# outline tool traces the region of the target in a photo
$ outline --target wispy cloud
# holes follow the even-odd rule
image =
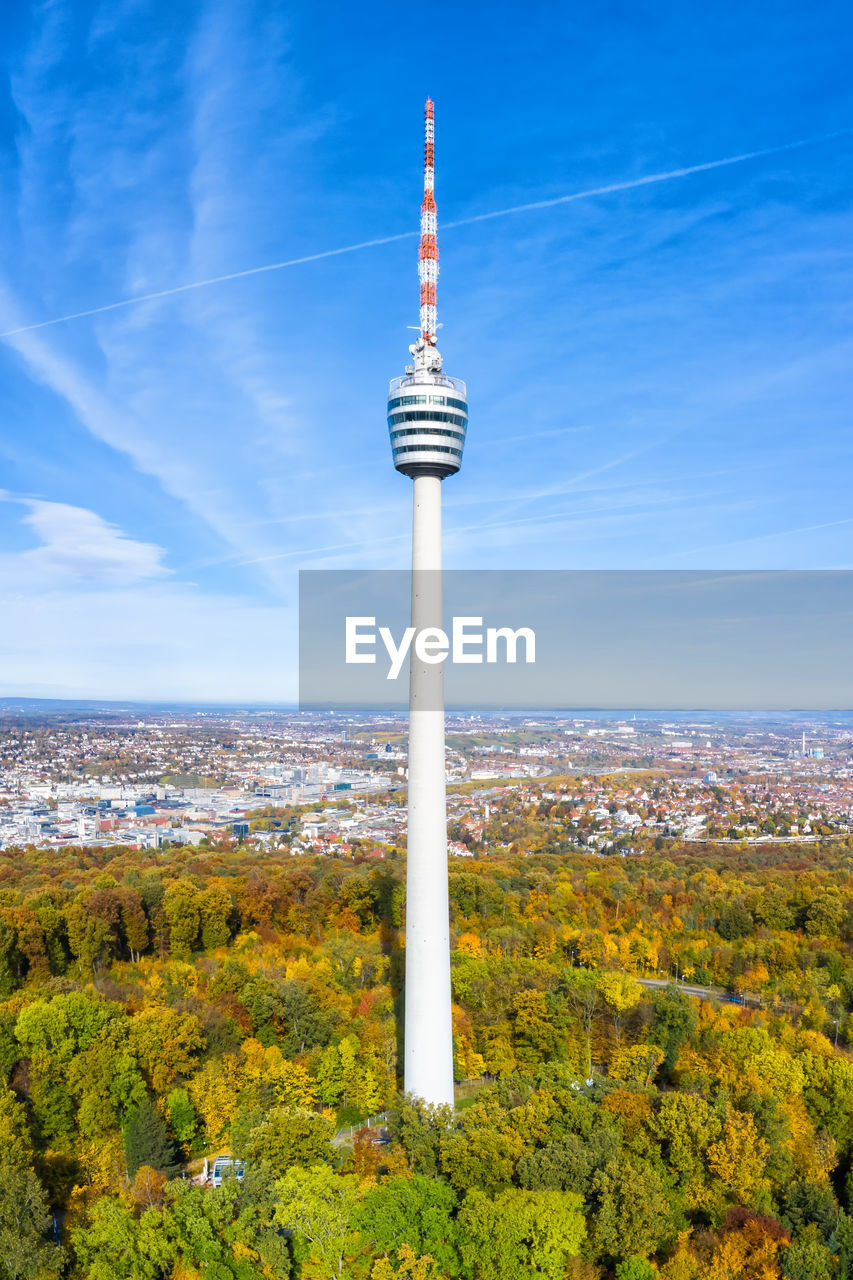
[[[524,203],[442,223],[444,231],[525,212],[532,212],[670,181],[775,155],[852,135],[853,128],[849,128],[679,168],[570,193],[558,197]],[[385,245],[412,238],[419,233],[408,231],[363,241],[353,244],[217,275],[137,295],[57,317],[17,326],[0,333],[0,339],[93,316],[139,304],[168,298],[218,285]]]
[[[21,509],[21,521],[38,545],[0,555],[0,615],[15,624],[5,626],[0,637],[0,692],[43,696],[135,698],[294,700],[294,641],[287,608],[256,605],[221,593],[205,593],[172,580],[161,547],[135,539],[88,509],[4,492],[0,499]],[[246,638],[249,634],[257,651],[251,663],[246,662]],[[227,692],[222,683],[222,671],[230,672]]]
[[[249,536],[247,519],[240,520],[235,501],[224,503],[216,497],[216,484],[203,457],[193,456],[176,436],[167,437],[150,429],[145,399],[134,408],[134,397],[126,393],[120,405],[74,360],[46,344],[39,335],[27,334],[15,339],[16,347],[31,374],[67,403],[78,421],[94,436],[125,456],[141,471],[156,478],[166,493],[177,499],[229,546],[246,554],[258,546],[257,538]]]
[[[27,508],[20,520],[38,540],[37,546],[12,554],[0,554],[0,585],[12,585],[28,594],[59,586],[65,589],[82,584],[106,586],[127,586],[165,577],[169,573],[163,562],[164,553],[162,547],[134,539],[90,510],[62,503],[0,495]]]
[[[47,671],[70,692],[277,691],[293,637],[297,567],[403,567],[408,561],[412,487],[392,470],[383,411],[385,380],[402,369],[417,292],[414,246],[420,176],[419,99],[401,46],[376,41],[370,15],[332,26],[304,0],[283,8],[261,0],[115,1],[110,6],[50,0],[10,40],[13,113],[0,119],[4,180],[0,187],[0,456],[3,487],[48,505],[0,508],[0,609],[16,621],[1,640],[5,681],[34,687]],[[804,14],[770,33],[771,49],[739,62],[744,11],[731,0],[712,19],[721,41],[710,78],[692,19],[676,52],[651,29],[643,58],[618,18],[577,19],[579,41],[548,41],[554,18],[531,17],[529,46],[516,24],[491,24],[489,51],[460,83],[454,64],[437,57],[442,288],[448,369],[469,378],[472,412],[465,467],[445,492],[446,563],[618,567],[719,561],[779,565],[796,545],[803,564],[837,557],[847,542],[850,260],[841,253],[850,204],[848,82],[831,85],[818,68],[829,37],[808,60],[790,31],[811,32],[822,20]],[[487,67],[512,54],[519,76],[504,129],[495,130]],[[461,13],[462,38],[483,38]],[[720,77],[733,85],[721,109]]]

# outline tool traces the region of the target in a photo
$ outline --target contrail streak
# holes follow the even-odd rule
[[[611,184],[545,200],[528,203],[441,224],[443,229],[466,225],[516,213],[543,209],[570,203],[583,199],[641,187],[745,162],[750,160],[778,154],[851,134],[853,130],[848,128],[763,149],[698,164],[671,171],[653,174],[644,177]]]
[[[144,302],[168,297],[222,283],[290,267],[393,242],[419,235],[418,231],[410,231],[279,262],[246,269],[127,298],[97,307],[24,326],[0,333],[0,339],[130,306]]]
[[[527,203],[442,223],[443,230],[452,229],[514,214],[554,207],[589,198],[647,186],[790,151],[851,134],[853,129],[847,128],[829,133],[668,171],[588,189],[549,199]],[[0,332],[1,339],[79,319],[232,281],[417,237],[420,232],[413,230],[299,257],[246,269],[143,294],[133,296],[100,306]]]

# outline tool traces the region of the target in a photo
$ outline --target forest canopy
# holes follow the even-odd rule
[[[132,1280],[347,1276],[368,1278],[615,1277],[619,1280],[853,1276],[853,1063],[847,1046],[853,990],[853,874],[846,844],[671,850],[665,856],[501,855],[454,862],[450,877],[457,1102],[454,1111],[433,1111],[402,1095],[399,1071],[404,934],[404,858],[299,858],[241,847],[213,849],[10,851],[0,854],[0,1122],[4,1168],[0,1196],[0,1278],[61,1276]],[[234,1161],[219,1187],[199,1183],[205,1164],[226,1153]]]

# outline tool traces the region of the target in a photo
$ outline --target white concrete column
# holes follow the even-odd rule
[[[431,1104],[454,1104],[453,1084],[445,770],[445,733],[442,665],[419,662],[413,650],[410,665],[410,708],[408,770],[408,830],[406,919],[404,1089]],[[414,477],[412,588],[412,625],[418,629],[442,625],[441,569],[441,480],[435,476]]]

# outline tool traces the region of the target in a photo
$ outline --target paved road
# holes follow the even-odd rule
[[[737,999],[721,987],[711,987],[699,986],[679,981],[676,985],[684,994],[704,999],[716,999],[730,1002]],[[665,988],[671,984],[672,979],[661,979],[639,978],[637,980],[641,985],[652,988]]]

